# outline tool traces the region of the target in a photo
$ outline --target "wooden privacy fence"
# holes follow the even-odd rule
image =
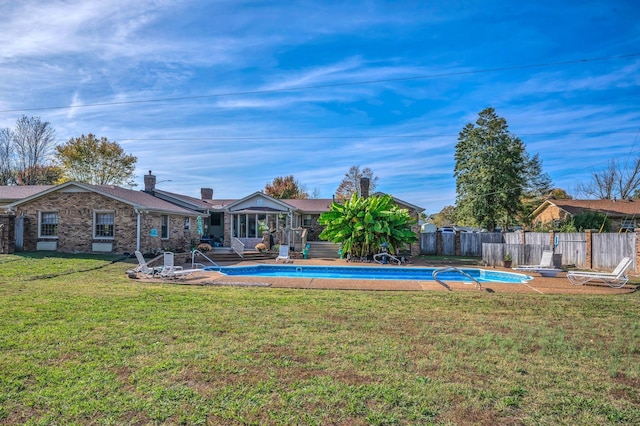
[[[539,264],[544,250],[551,250],[551,245],[521,244],[493,243],[484,243],[482,258],[484,264],[488,266],[501,266],[506,254],[509,253],[512,259],[512,268],[521,265],[534,265]]]
[[[420,255],[438,255],[480,257],[487,266],[500,266],[507,251],[511,254],[513,267],[520,265],[534,265],[539,263],[543,250],[554,250],[554,264],[569,265],[579,268],[607,271],[613,270],[624,256],[634,259],[633,271],[637,269],[640,243],[638,236],[640,231],[627,233],[597,233],[591,230],[578,233],[560,233],[524,232],[520,231],[511,233],[421,233]]]
[[[562,255],[562,265],[575,265],[576,267],[587,268],[587,234],[583,232],[580,233],[559,233],[555,235],[554,240],[555,247],[554,252]]]
[[[632,269],[633,271],[637,266],[637,233],[627,233],[593,233],[591,243],[591,268],[597,270],[611,270],[615,268],[623,257],[630,257],[636,261]]]

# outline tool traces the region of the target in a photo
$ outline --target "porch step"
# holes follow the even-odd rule
[[[217,249],[206,253],[207,257],[216,262],[229,262],[242,260],[238,254],[231,250],[221,250]],[[262,260],[274,258],[278,254],[274,253],[262,253],[258,251],[251,251],[247,250],[249,251],[245,251],[243,260]]]
[[[309,246],[309,258],[330,258],[335,259],[339,258],[338,252],[339,248],[339,245],[334,243],[328,242],[317,242],[308,242]]]

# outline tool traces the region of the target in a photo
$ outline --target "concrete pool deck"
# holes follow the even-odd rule
[[[215,271],[207,271],[201,276],[197,274],[178,280],[153,278],[138,278],[145,282],[166,282],[187,285],[220,286],[264,287],[275,288],[350,290],[371,291],[449,291],[436,281],[378,280],[331,279],[309,278],[260,277],[240,276],[227,276]],[[620,289],[614,289],[604,284],[574,286],[568,280],[564,271],[553,277],[543,277],[540,273],[531,272],[526,274],[534,278],[526,284],[482,283],[482,292],[512,293],[559,294],[622,294],[636,292],[636,286],[628,284]],[[372,263],[349,263],[344,260],[336,259],[294,259],[292,265],[360,266],[385,268],[391,266]],[[455,265],[430,262],[418,258],[411,261],[405,268],[453,266],[464,268],[476,268],[479,266],[467,265]],[[446,283],[452,291],[465,291],[480,292],[473,283],[466,283],[447,280]],[[276,264],[272,259],[261,261],[221,262],[219,266],[245,266],[259,264]],[[519,273],[523,272],[497,267],[487,267],[482,269]],[[184,265],[185,269],[190,269],[190,265]]]

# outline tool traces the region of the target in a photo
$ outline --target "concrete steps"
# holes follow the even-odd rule
[[[319,242],[315,241],[313,242],[308,242],[309,246],[309,251],[308,255],[310,259],[317,258],[328,258],[335,259],[339,258],[338,251],[340,245],[329,242]]]
[[[207,257],[216,262],[230,262],[242,260],[238,254],[231,250],[219,249],[205,253]],[[262,260],[273,259],[278,253],[263,253],[258,251],[248,250],[244,254],[244,260],[250,261],[251,260]]]

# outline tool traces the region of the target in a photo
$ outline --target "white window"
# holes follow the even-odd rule
[[[303,226],[309,227],[312,226],[312,215],[304,215],[303,220]]]
[[[44,238],[57,238],[58,224],[58,212],[39,212],[39,237]]]
[[[114,238],[114,232],[115,216],[114,212],[94,212],[94,238]]]
[[[167,215],[162,215],[161,218],[161,239],[168,239],[169,237],[169,216]]]
[[[184,220],[184,230],[190,230],[191,228],[191,219],[189,217],[185,217]]]

